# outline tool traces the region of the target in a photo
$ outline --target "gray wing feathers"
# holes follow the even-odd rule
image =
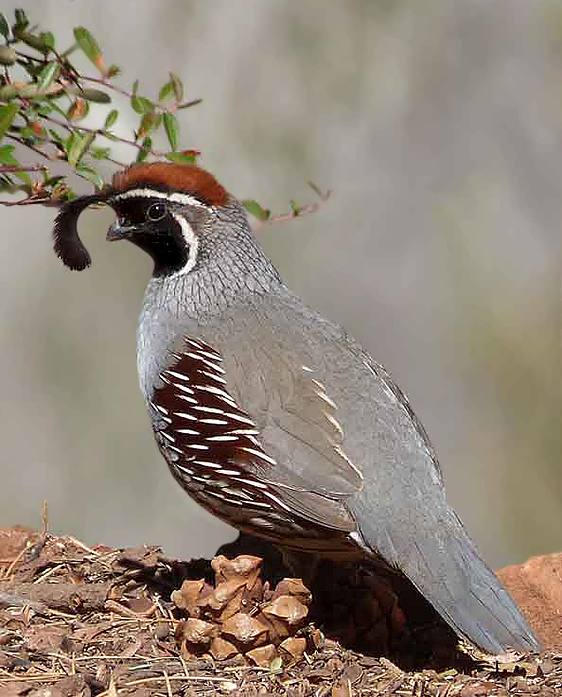
[[[362,488],[362,474],[346,456],[342,449],[344,432],[337,419],[337,406],[330,397],[322,383],[314,377],[314,372],[307,367],[298,366],[294,369],[281,372],[276,371],[273,388],[278,396],[275,407],[265,417],[261,437],[271,450],[279,452],[279,461],[291,461],[291,478],[296,473],[308,482],[308,487],[317,492],[336,499],[346,498]],[[290,385],[290,389],[282,388],[281,385]]]
[[[333,529],[351,532],[357,528],[343,501],[362,488],[362,475],[342,450],[343,431],[335,415],[336,407],[324,390],[324,386],[314,377],[314,372],[299,361],[291,363],[282,355],[274,355],[266,342],[256,342],[256,348],[251,352],[228,355],[226,361],[229,390],[256,422],[260,431],[259,440],[266,451],[276,462],[274,474],[266,473],[262,478],[277,489],[280,496],[305,518]]]

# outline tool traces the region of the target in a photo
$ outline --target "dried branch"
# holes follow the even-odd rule
[[[47,166],[34,163],[36,164],[20,165],[0,165],[0,174],[8,173],[25,172],[47,171]]]
[[[319,193],[319,200],[314,203],[302,206],[298,206],[291,202],[291,209],[290,213],[273,216],[264,222],[269,223],[286,222],[317,212],[321,206],[333,196],[333,190],[328,190],[322,194],[315,186],[310,183],[308,184]]]

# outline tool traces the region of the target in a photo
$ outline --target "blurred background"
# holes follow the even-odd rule
[[[562,7],[553,0],[348,0],[268,3],[257,0],[163,0],[146,4],[131,0],[4,2],[2,10],[12,19],[13,7],[24,6],[31,20],[70,45],[73,26],[84,25],[94,33],[108,60],[124,67],[123,85],[141,78],[141,93],[154,95],[172,70],[183,76],[188,98],[203,98],[203,105],[181,112],[182,147],[202,150],[201,163],[238,197],[252,197],[278,214],[286,211],[291,197],[304,204],[315,199],[307,180],[336,193],[316,214],[294,222],[264,227],[258,236],[291,287],[312,305],[347,328],[392,374],[408,395],[439,453],[450,499],[490,564],[496,568],[540,553],[562,550],[560,267],[562,163]],[[51,250],[52,208],[0,208],[1,462],[0,525],[40,526],[42,500],[48,500],[51,531],[76,536],[88,544],[160,544],[168,554],[185,557],[210,555],[235,533],[192,503],[172,479],[155,446],[137,383],[135,356],[136,321],[150,267],[149,259],[129,245],[105,245],[109,211],[87,211],[80,226],[94,262],[92,269],[79,275],[64,269]]]

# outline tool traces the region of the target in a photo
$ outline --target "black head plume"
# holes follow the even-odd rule
[[[90,205],[103,202],[107,199],[107,194],[103,191],[96,194],[80,197],[64,204],[57,216],[54,225],[53,232],[55,252],[67,267],[74,270],[83,270],[91,264],[91,257],[78,235],[77,226],[77,221],[82,211]]]

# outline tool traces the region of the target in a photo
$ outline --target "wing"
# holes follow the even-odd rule
[[[237,358],[230,362],[228,372],[232,390],[242,404],[247,405],[258,425],[263,448],[276,459],[275,479],[280,485],[297,487],[335,499],[344,499],[361,490],[363,479],[361,472],[343,451],[344,431],[337,417],[337,406],[318,377],[315,369],[301,362],[276,354],[272,355],[261,347],[250,357],[251,365],[246,366]],[[251,385],[246,377],[251,369],[255,379]]]
[[[252,364],[251,370],[233,371],[231,362],[228,370],[220,352],[201,340],[184,336],[181,348],[169,354],[168,366],[160,374],[160,381],[153,393],[150,403],[153,425],[158,443],[176,478],[195,499],[238,527],[245,520],[258,520],[260,525],[274,516],[277,521],[294,519],[295,528],[306,529],[302,521],[313,521],[318,528],[345,533],[355,530],[355,523],[341,501],[361,487],[362,477],[341,451],[342,431],[333,413],[335,407],[309,369],[298,370],[294,385],[284,373],[283,381],[289,388],[282,396],[265,377],[266,364]],[[242,382],[261,406],[257,412],[240,406],[235,386]],[[320,458],[325,472],[317,485],[309,480],[310,460]],[[291,467],[296,460],[299,464],[295,471]]]

